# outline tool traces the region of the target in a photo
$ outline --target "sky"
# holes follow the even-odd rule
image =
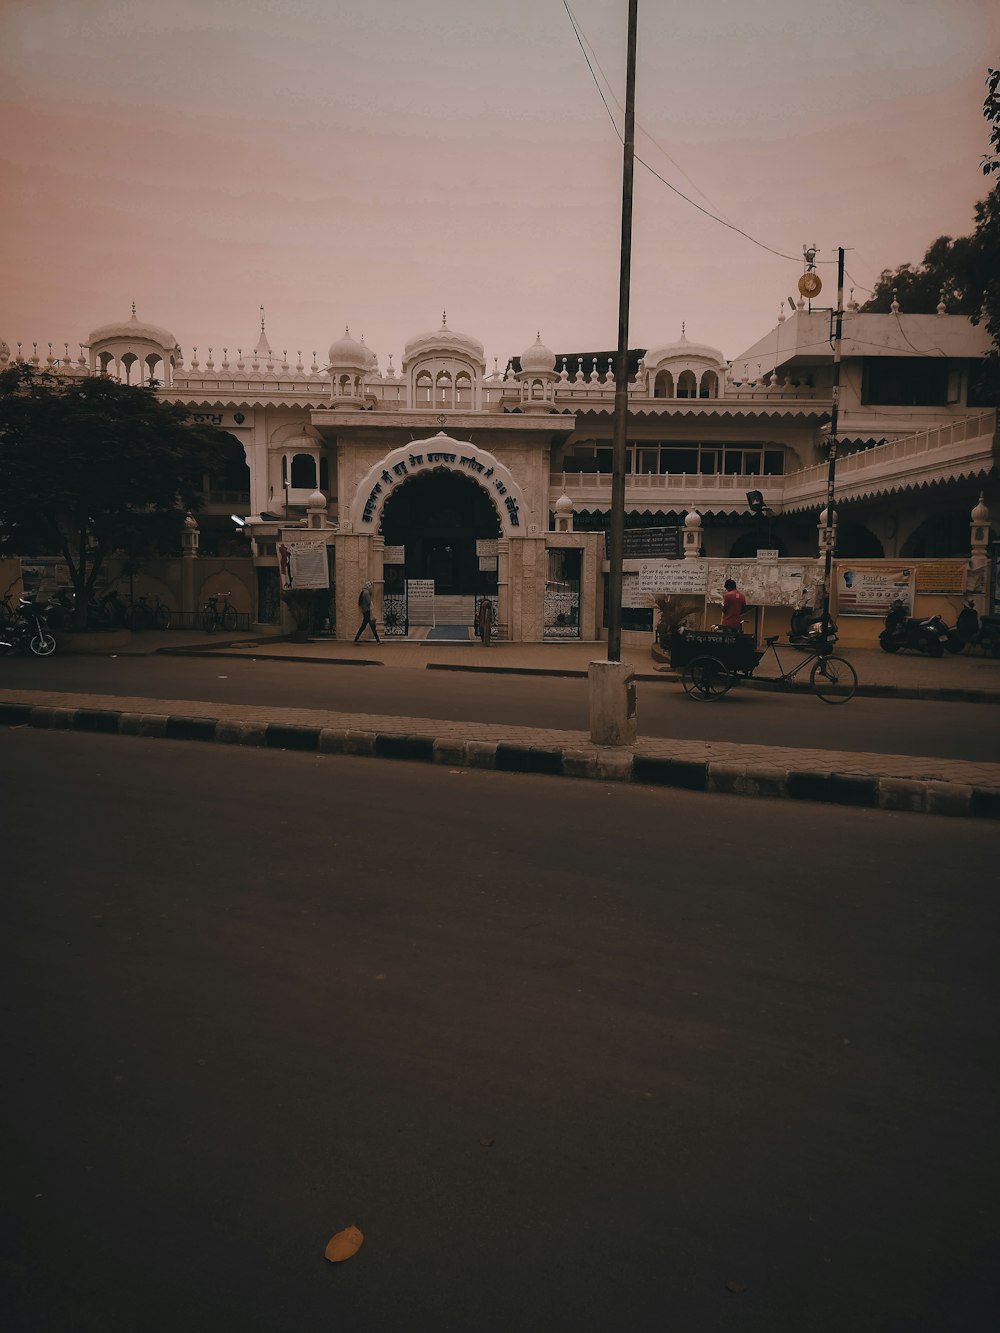
[[[78,344],[102,324],[138,315],[173,332],[186,356],[255,345],[263,304],[270,346],[320,361],[345,327],[398,369],[407,339],[447,322],[484,343],[489,369],[541,338],[556,351],[613,349],[617,344],[623,149],[600,92],[622,128],[626,60],[627,0],[568,0],[580,37],[562,0],[31,0],[0,0],[0,180],[4,199],[0,253],[0,337],[14,346]],[[989,0],[708,0],[639,0],[635,152],[676,190],[636,162],[629,344],[649,348],[686,336],[735,358],[770,329],[801,273],[803,244],[818,245],[824,304],[834,296],[837,246],[847,249],[848,285],[862,302],[882,269],[919,261],[936,236],[969,234],[987,185],[979,167],[989,139],[982,108],[988,66],[1000,64],[1000,6]]]

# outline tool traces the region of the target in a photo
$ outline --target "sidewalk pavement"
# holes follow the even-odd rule
[[[587,677],[589,662],[606,658],[606,645],[597,642],[494,643],[488,649],[476,640],[465,641],[366,639],[356,645],[352,640],[316,639],[297,644],[276,636],[225,638],[199,631],[133,633],[130,644],[113,650],[117,655],[188,655],[193,653],[334,665],[384,665],[398,668],[451,670]],[[853,664],[859,677],[858,695],[1000,703],[1000,661],[983,655],[946,654],[940,660],[912,653],[886,654],[878,648],[837,650]],[[622,658],[633,665],[638,680],[679,681],[678,673],[656,669],[647,646],[622,649]],[[738,688],[768,687],[768,678],[777,675],[772,654],[767,655],[753,680],[740,682]],[[778,649],[786,666],[798,660],[798,652],[779,643]],[[796,683],[790,688],[809,690],[806,672],[802,684]]]
[[[686,790],[831,802],[859,807],[1000,819],[1000,763],[640,737],[632,747],[593,746],[588,733],[327,711],[23,690],[0,690],[0,724],[76,730],[414,760],[465,767],[679,787]],[[163,651],[165,638],[171,651],[311,662],[586,675],[588,661],[603,659],[603,646],[595,644],[457,644],[232,642],[205,647],[207,636],[143,635],[142,651]],[[957,656],[936,660],[891,656],[870,649],[847,652],[869,691],[907,696],[1000,701],[1000,662]],[[664,679],[639,652],[623,653],[644,679]],[[725,706],[706,702],[691,707]]]

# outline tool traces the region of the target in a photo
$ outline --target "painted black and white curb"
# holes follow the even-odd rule
[[[229,721],[208,717],[0,702],[0,725],[170,739],[218,742],[235,745],[407,760],[473,768],[671,787],[691,791],[833,803],[854,807],[1000,820],[1000,789],[939,780],[906,778],[659,757],[637,754],[628,749],[580,750],[479,740],[436,739],[425,735],[273,723]]]

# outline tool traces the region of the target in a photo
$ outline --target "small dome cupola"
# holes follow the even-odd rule
[[[483,344],[473,337],[450,329],[444,311],[440,329],[412,337],[405,345],[402,362],[403,375],[406,379],[410,406],[419,409],[477,411],[481,404],[481,387],[486,365]]]
[[[168,386],[172,379],[172,370],[178,359],[179,350],[174,334],[161,327],[139,320],[133,302],[131,318],[125,321],[103,325],[93,331],[88,340],[90,351],[90,369],[94,372],[113,376],[128,383],[143,384],[156,380]]]
[[[717,398],[725,378],[727,363],[720,350],[704,344],[692,343],[686,338],[686,324],[682,323],[681,337],[677,341],[655,347],[644,354],[642,366],[646,393],[652,397],[675,398]]]
[[[542,342],[539,332],[534,343],[520,355],[520,370],[515,377],[519,383],[520,401],[518,411],[531,414],[542,414],[555,411],[555,394],[560,378],[555,369],[556,354]]]
[[[548,373],[555,371],[555,353],[542,342],[539,332],[534,343],[521,354],[520,361],[522,374]]]
[[[329,346],[328,357],[330,370],[359,370],[367,373],[375,367],[375,356],[365,345],[363,341],[358,341],[351,337],[349,327],[345,327],[344,335]]]
[[[355,410],[365,405],[365,380],[377,370],[377,357],[364,343],[351,337],[349,327],[345,327],[344,336],[331,344],[328,353],[329,369],[334,409]]]

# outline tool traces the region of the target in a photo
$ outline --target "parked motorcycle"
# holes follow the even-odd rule
[[[48,628],[44,609],[36,604],[33,595],[28,594],[21,597],[15,620],[0,629],[0,654],[7,654],[29,652],[37,656],[47,656],[56,650],[56,640]]]
[[[880,647],[889,654],[904,650],[921,651],[934,658],[943,656],[950,632],[944,621],[936,614],[923,619],[908,616],[906,602],[902,599],[895,599],[884,619],[884,628],[879,637]]]
[[[819,646],[823,642],[822,611],[817,612],[813,607],[807,605],[795,609],[791,615],[788,636],[788,643],[795,647],[811,650]],[[838,639],[836,623],[830,618],[828,632],[825,643],[832,646]]]
[[[963,611],[959,614],[955,628],[950,633],[947,646],[951,652],[961,652],[968,648],[981,648],[984,653],[995,658],[1000,658],[1000,615],[985,614],[980,618],[972,601],[966,601]]]

